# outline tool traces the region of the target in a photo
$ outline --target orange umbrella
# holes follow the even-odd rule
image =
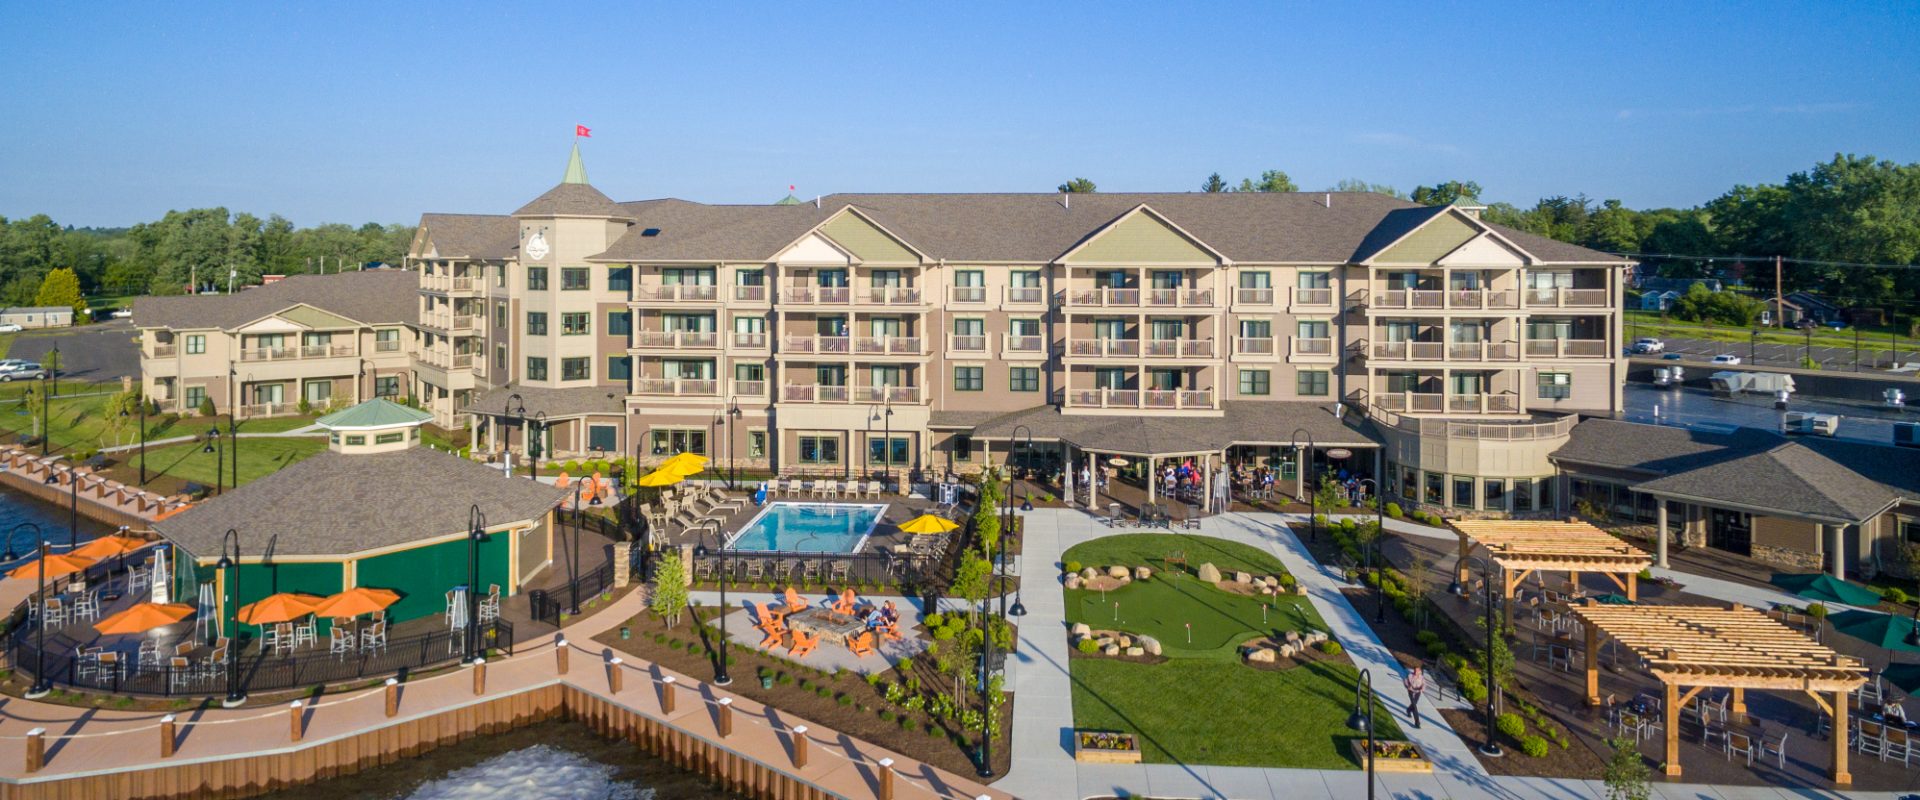
[[[137,634],[179,622],[194,613],[195,607],[187,604],[161,604],[143,602],[102,619],[93,626],[102,634]]]
[[[137,537],[115,534],[93,540],[70,552],[74,555],[100,560],[133,552],[154,543]]]
[[[289,622],[311,614],[323,598],[314,595],[294,593],[277,593],[241,607],[237,615],[238,622],[257,625]]]
[[[46,577],[52,579],[82,571],[95,563],[95,559],[73,554],[50,554],[8,572],[8,577],[22,579],[36,579],[40,577],[42,564],[46,564]]]
[[[363,587],[355,587],[323,599],[312,611],[318,616],[339,619],[350,618],[383,610],[400,600],[399,594],[391,590]]]

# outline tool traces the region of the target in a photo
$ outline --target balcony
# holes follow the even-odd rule
[[[735,331],[730,334],[732,347],[736,349],[749,350],[766,350],[769,345],[769,336],[763,332],[753,332]]]
[[[1520,413],[1519,396],[1512,393],[1484,394],[1452,394],[1416,392],[1389,392],[1376,396],[1373,405],[1383,410],[1404,413],[1507,414]]]
[[[645,349],[716,349],[719,345],[719,334],[711,331],[635,331],[633,335],[633,347]]]
[[[1238,306],[1252,306],[1269,307],[1275,304],[1275,290],[1270,287],[1255,288],[1241,287],[1235,289],[1234,304]]]
[[[734,302],[749,303],[766,303],[769,297],[768,288],[764,285],[733,285],[731,289],[731,296]]]
[[[1523,292],[1526,308],[1608,308],[1610,304],[1610,291],[1605,289],[1580,289],[1559,288],[1555,289],[1529,289]]]
[[[734,396],[746,397],[765,398],[767,390],[767,382],[763,380],[733,380],[732,391]]]
[[[241,362],[266,362],[304,360],[351,356],[356,352],[353,345],[313,345],[296,347],[244,349],[240,352]]]
[[[684,397],[719,397],[719,381],[712,379],[673,378],[634,378],[633,383],[633,392],[638,395]]]
[[[804,286],[782,289],[780,296],[782,303],[797,305],[849,305],[852,300],[852,289],[848,287],[825,287]]]
[[[987,289],[983,286],[953,286],[950,291],[949,298],[950,302],[958,304],[984,304],[987,300]]]
[[[419,359],[422,363],[445,370],[450,369],[466,369],[471,367],[473,363],[473,353],[457,353],[451,354],[436,350],[427,350],[419,353]]]
[[[916,306],[925,303],[924,294],[920,289],[912,287],[874,287],[864,291],[863,301],[868,304],[890,306]]]
[[[401,351],[403,342],[394,338],[393,340],[376,340],[374,347],[376,353],[396,353]]]
[[[419,321],[422,326],[450,332],[458,332],[474,330],[476,317],[471,314],[456,314],[448,312],[439,313],[430,312],[421,314]]]
[[[869,404],[886,403],[918,403],[920,398],[919,387],[911,386],[865,386],[855,387],[852,394],[852,402]]]
[[[1010,287],[1005,289],[1006,305],[1037,306],[1044,305],[1046,301],[1045,289],[1037,286],[1023,287]]]
[[[1121,389],[1086,389],[1073,391],[1068,394],[1069,405],[1075,407],[1133,409],[1213,409],[1213,392],[1209,389],[1143,390]]]
[[[1308,288],[1292,287],[1290,291],[1289,310],[1317,310],[1332,311],[1335,307],[1333,290],[1329,288]]]
[[[852,352],[851,337],[841,336],[787,336],[782,339],[782,352],[787,355],[796,354],[815,354],[846,355]]]
[[[1444,361],[1447,354],[1447,344],[1439,342],[1407,341],[1376,342],[1372,348],[1372,358],[1387,361]]]
[[[1519,293],[1511,290],[1463,289],[1439,290],[1407,289],[1390,289],[1373,293],[1367,302],[1370,309],[1382,311],[1395,310],[1427,311],[1432,310],[1477,311],[1511,311],[1520,309]]]
[[[633,287],[631,300],[635,302],[656,303],[670,303],[693,302],[709,303],[718,301],[718,287],[713,285],[680,284],[670,285],[637,285]],[[736,289],[765,287],[735,287]]]
[[[1511,362],[1519,360],[1520,345],[1516,342],[1457,342],[1447,345],[1447,360],[1457,362]]]
[[[1334,355],[1334,341],[1330,338],[1315,338],[1294,336],[1289,338],[1290,343],[1289,352],[1290,359],[1332,359]]]
[[[440,293],[464,293],[476,291],[479,287],[477,280],[470,276],[453,276],[428,273],[421,276],[420,288],[424,291]]]
[[[241,419],[281,416],[290,415],[299,413],[299,403],[275,402],[260,402],[240,405],[240,415]]]
[[[1065,293],[1067,307],[1113,308],[1117,307],[1132,308],[1139,307],[1141,303],[1141,291],[1137,289],[1115,288],[1095,288],[1097,289],[1070,290]]]
[[[924,355],[923,340],[918,337],[889,336],[877,337],[854,337],[853,348],[856,355],[874,356],[887,355],[900,355],[915,356]]]
[[[1211,358],[1214,353],[1212,340],[1158,339],[1144,341],[1144,356],[1151,358],[1171,358],[1188,357]]]
[[[855,402],[867,404],[887,402],[902,403],[918,403],[920,399],[920,388],[913,386],[871,386],[851,387],[844,385],[790,384],[781,387],[780,401],[799,403],[842,403]]]
[[[1031,336],[1014,335],[1009,333],[1004,336],[1002,354],[1007,357],[1020,356],[1031,356],[1044,357],[1046,353],[1046,341],[1044,337],[1035,335]]]
[[[990,354],[989,339],[986,335],[972,335],[950,334],[947,341],[947,350],[950,355],[969,355],[984,356]]]
[[[1212,308],[1214,293],[1209,289],[1179,288],[1181,289],[1149,289],[1144,292],[1145,305],[1152,308]]]
[[[146,354],[146,358],[167,358],[175,356],[178,351],[178,345],[170,344],[162,344],[151,347]]]
[[[1068,355],[1076,357],[1122,357],[1129,358],[1138,357],[1141,352],[1141,344],[1139,339],[1098,338],[1094,339],[1068,340]]]
[[[1535,339],[1524,342],[1524,353],[1527,358],[1607,358],[1610,354],[1610,349],[1606,340],[1558,339]]]
[[[1262,356],[1274,356],[1276,340],[1271,337],[1235,337],[1234,352],[1237,355]]]

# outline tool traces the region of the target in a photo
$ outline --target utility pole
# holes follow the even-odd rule
[[[1776,306],[1775,310],[1777,327],[1785,328],[1786,316],[1784,301],[1783,281],[1783,257],[1777,254],[1775,258],[1775,270]]]

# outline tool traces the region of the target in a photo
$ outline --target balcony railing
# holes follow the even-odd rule
[[[1187,288],[1165,289],[1147,289],[1144,294],[1145,306],[1159,308],[1204,308],[1213,306],[1213,292],[1208,289],[1197,289]]]
[[[862,386],[854,388],[851,401],[861,403],[919,403],[919,387],[911,386],[889,386]]]
[[[987,335],[975,335],[949,334],[947,348],[949,352],[959,354],[985,354],[989,352]]]
[[[241,362],[265,362],[316,359],[349,356],[354,355],[355,349],[353,345],[314,345],[293,347],[245,349],[241,351]]]
[[[985,303],[987,296],[987,289],[983,286],[955,286],[951,288],[950,300],[955,303]]]
[[[1604,340],[1560,339],[1535,339],[1524,342],[1524,353],[1529,358],[1606,358],[1609,354],[1608,343]]]
[[[422,274],[421,288],[428,291],[449,292],[465,292],[472,291],[478,287],[474,278],[470,276],[452,276],[433,274]]]
[[[1392,361],[1408,360],[1423,361],[1443,361],[1447,356],[1447,344],[1440,342],[1404,341],[1375,342],[1372,353],[1373,358]]]
[[[170,344],[154,345],[148,352],[147,356],[150,358],[162,358],[175,356],[178,351],[178,345]]]
[[[1240,287],[1235,290],[1235,301],[1236,305],[1261,306],[1270,306],[1274,304],[1275,298],[1275,290],[1269,287],[1257,288]]]
[[[1368,302],[1369,307],[1376,310],[1515,310],[1520,308],[1519,293],[1511,290],[1465,289],[1432,290],[1420,289],[1389,289],[1372,293]]]
[[[636,347],[649,348],[692,349],[711,349],[719,346],[719,336],[716,332],[706,331],[635,331],[633,340]]]
[[[1045,303],[1045,290],[1041,287],[1034,286],[1030,287],[1006,287],[1006,303],[1014,305],[1039,305]]]
[[[869,337],[855,337],[854,342],[854,353],[862,355],[923,355],[922,339],[918,337],[892,336],[871,336]]]
[[[1334,305],[1333,298],[1333,290],[1329,288],[1308,288],[1294,287],[1291,291],[1291,305],[1295,307],[1321,307],[1330,308]]]
[[[733,394],[737,396],[750,397],[766,397],[767,383],[763,380],[733,380]]]
[[[1073,356],[1138,357],[1141,352],[1141,342],[1137,339],[1097,338],[1095,339],[1074,339],[1068,341],[1068,353]]]
[[[762,350],[768,348],[768,334],[761,332],[733,331],[731,335],[732,346],[739,349]]]
[[[763,285],[734,285],[731,292],[733,300],[741,302],[765,302],[768,297],[767,287]]]
[[[455,331],[463,331],[470,330],[474,327],[475,315],[469,314],[435,313],[427,313],[420,316],[420,324],[440,330]]]
[[[1045,354],[1045,339],[1041,336],[1022,336],[1010,334],[1006,334],[1004,339],[1003,354]]]
[[[1275,339],[1271,337],[1235,337],[1235,353],[1241,355],[1258,355],[1269,356],[1275,353]]]
[[[1079,407],[1173,409],[1213,408],[1213,392],[1209,389],[1152,390],[1113,389],[1086,389],[1071,391],[1069,395],[1070,405]]]
[[[849,402],[872,403],[888,402],[907,403],[918,403],[920,396],[920,388],[913,386],[871,386],[851,387],[843,385],[789,384],[781,387],[780,400],[786,402],[845,403]]]
[[[713,285],[691,284],[649,285],[634,285],[631,298],[636,301],[659,302],[715,302],[718,297],[718,287]],[[758,287],[735,287],[739,288],[760,288]]]
[[[852,302],[852,289],[847,287],[798,286],[782,290],[781,299],[783,303],[802,305],[846,305]]]
[[[665,378],[636,378],[633,382],[633,389],[636,394],[662,396],[691,397],[718,397],[719,381],[712,379]]]
[[[787,336],[782,339],[782,351],[788,354],[850,354],[852,350],[852,338],[844,336]]]
[[[395,339],[391,340],[376,340],[374,346],[375,352],[386,353],[399,352],[402,348],[402,341]]]
[[[1605,289],[1580,289],[1559,288],[1555,289],[1529,289],[1524,292],[1525,303],[1528,308],[1603,308],[1609,306],[1610,292]]]
[[[1331,357],[1334,351],[1333,339],[1329,338],[1296,337],[1290,337],[1290,355],[1298,357]]]
[[[1515,361],[1519,359],[1520,344],[1516,342],[1455,342],[1447,345],[1447,356],[1449,360],[1482,362],[1501,361]]]
[[[912,287],[873,287],[865,291],[864,301],[871,304],[886,305],[918,305],[922,303],[924,295],[920,289]]]
[[[241,405],[239,414],[243,418],[268,417],[299,413],[298,403],[277,402],[261,402]]]
[[[1479,414],[1502,413],[1519,413],[1519,396],[1511,393],[1453,394],[1414,392],[1387,392],[1374,398],[1374,405],[1382,410],[1405,413],[1468,413]]]
[[[1066,293],[1067,305],[1072,306],[1103,307],[1138,307],[1141,303],[1141,293],[1140,289],[1124,288],[1095,288],[1097,289],[1071,290]]]
[[[463,369],[470,368],[473,363],[473,357],[471,353],[461,353],[449,354],[445,352],[434,350],[427,350],[420,353],[419,358],[423,363],[442,369]]]

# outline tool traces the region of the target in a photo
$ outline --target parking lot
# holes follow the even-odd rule
[[[1856,371],[1855,348],[1814,345],[1810,347],[1776,343],[1745,343],[1679,338],[1665,338],[1665,353],[1682,355],[1682,363],[1703,363],[1720,354],[1731,354],[1739,357],[1743,364],[1759,366],[1802,367],[1806,357],[1820,364],[1821,369],[1831,371]],[[1894,353],[1888,350],[1863,348],[1858,351],[1858,371],[1891,368]],[[1920,346],[1912,350],[1903,349],[1899,354],[1902,363],[1920,363]],[[1659,357],[1647,354],[1635,354],[1644,357]]]
[[[125,376],[137,376],[139,371],[139,351],[131,321],[122,319],[104,323],[63,329],[29,330],[16,334],[6,357],[42,361],[55,346],[59,346],[61,357],[60,376],[88,381],[101,382],[116,381]]]

